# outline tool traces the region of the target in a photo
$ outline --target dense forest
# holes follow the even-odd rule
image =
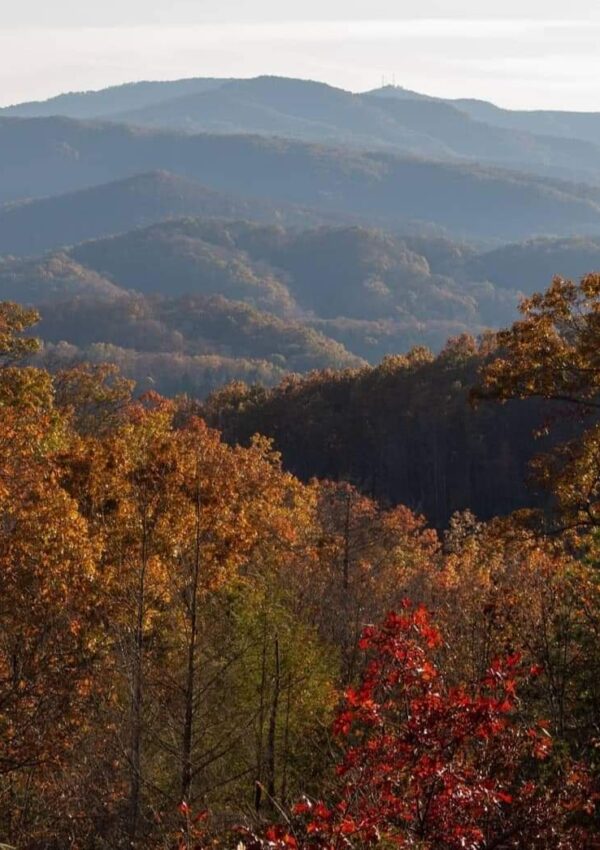
[[[422,850],[489,848],[580,850],[597,846],[596,804],[600,601],[597,569],[600,514],[598,394],[600,390],[600,277],[591,275],[576,284],[558,277],[548,291],[524,302],[519,323],[478,343],[468,337],[449,343],[437,358],[421,348],[373,367],[289,379],[272,391],[232,384],[202,403],[184,396],[169,401],[152,391],[139,395],[112,365],[75,365],[52,372],[27,364],[40,344],[26,331],[39,316],[8,301],[0,306],[0,510],[0,616],[0,831],[10,845],[27,848],[205,847],[290,848],[366,847],[390,843]],[[531,468],[544,499],[511,492],[535,443],[525,444],[524,431],[548,432]],[[465,508],[478,499],[486,521]],[[507,516],[511,497],[523,508]]]
[[[454,512],[469,509],[486,519],[534,504],[541,507],[548,497],[528,477],[528,462],[549,440],[536,438],[536,430],[546,410],[540,401],[511,402],[504,407],[474,405],[470,395],[481,367],[489,358],[490,338],[479,343],[466,335],[450,342],[437,357],[425,348],[415,348],[406,355],[389,356],[380,365],[353,370],[316,372],[304,378],[288,377],[272,389],[240,382],[230,384],[212,394],[200,408],[208,422],[222,431],[226,441],[248,443],[256,432],[272,438],[288,469],[307,482],[312,477],[347,480],[383,504],[402,504],[425,514],[436,527],[444,527]],[[560,431],[568,430],[568,424],[561,424]]]

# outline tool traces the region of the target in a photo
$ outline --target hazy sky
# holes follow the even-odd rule
[[[484,0],[100,0],[0,0],[2,11],[0,35],[0,104],[47,97],[62,91],[88,89],[137,79],[172,79],[189,76],[253,76],[266,73],[317,79],[357,91],[379,86],[383,76],[404,86],[437,95],[482,97],[507,106],[600,110],[600,0],[503,0],[499,3]]]

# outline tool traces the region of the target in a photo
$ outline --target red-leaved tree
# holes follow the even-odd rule
[[[270,828],[262,845],[342,850],[380,845],[423,850],[578,850],[600,846],[593,827],[594,797],[586,771],[552,755],[552,740],[544,724],[528,725],[519,717],[517,682],[540,671],[524,671],[518,654],[494,663],[482,682],[475,688],[449,687],[431,657],[443,641],[425,609],[406,605],[400,614],[390,613],[382,626],[366,628],[360,643],[368,658],[360,686],[347,692],[334,726],[344,750],[330,802],[301,801],[288,825]]]

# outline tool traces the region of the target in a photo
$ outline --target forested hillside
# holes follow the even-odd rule
[[[377,230],[355,227],[324,227],[299,231],[245,222],[190,220],[165,223],[107,240],[96,240],[77,247],[70,253],[77,261],[129,288],[147,292],[181,293],[198,291],[215,292],[250,301],[273,312],[329,318],[342,316],[359,319],[410,318],[424,323],[434,320],[486,322],[496,318],[512,316],[519,295],[506,284],[497,294],[474,280],[457,283],[449,276],[433,273],[427,260],[428,242],[423,240],[420,254],[402,238]]]
[[[427,516],[437,527],[445,527],[453,512],[469,509],[485,519],[534,504],[543,504],[546,497],[527,487],[527,465],[539,447],[533,432],[542,415],[538,403],[510,405],[502,409],[486,406],[473,410],[469,393],[487,356],[487,340],[480,351],[473,337],[459,337],[435,357],[428,349],[418,347],[404,356],[389,356],[378,366],[351,371],[315,374],[303,379],[286,378],[280,386],[270,389],[232,384],[209,398],[202,409],[209,422],[220,429],[229,442],[247,444],[255,432],[271,437],[287,468],[305,480],[315,477],[347,480],[382,503],[402,503]]]
[[[0,258],[0,297],[40,307],[43,320],[38,331],[46,344],[43,354],[47,365],[85,360],[114,362],[141,385],[172,395],[185,392],[200,398],[230,379],[257,380],[269,386],[278,382],[286,372],[308,372],[314,369],[355,367],[423,345],[438,353],[449,338],[466,333],[477,335],[514,319],[519,298],[533,290],[553,265],[568,274],[600,267],[599,242],[590,237],[561,240],[540,239],[487,251],[436,236],[404,236],[370,228],[346,225],[299,228],[223,219],[187,218],[167,221],[107,238],[96,239],[36,258]]]
[[[452,343],[436,358],[421,349],[371,368],[288,381],[274,391],[232,385],[200,407],[189,399],[168,400],[151,391],[138,399],[113,366],[73,366],[53,374],[23,363],[39,346],[26,332],[37,315],[7,302],[0,304],[0,513],[0,724],[0,830],[10,845],[28,848],[223,847],[334,848],[341,834],[359,848],[388,841],[423,850],[492,846],[541,850],[593,850],[597,833],[598,617],[598,429],[600,276],[588,276],[579,284],[557,279],[549,291],[524,303],[522,321],[477,348],[471,339]],[[424,516],[390,500],[402,497],[413,475],[421,482],[421,504],[447,527],[433,532]],[[467,509],[448,518],[449,510],[481,498],[483,512],[511,510],[516,497],[531,509],[484,522]],[[531,467],[545,498],[526,497],[521,481],[526,451],[546,449]],[[191,308],[157,300],[147,331]],[[245,438],[257,427],[284,447],[283,461],[264,437]],[[537,445],[527,434],[545,423],[551,438]],[[287,467],[327,476],[302,483]],[[225,429],[226,442],[198,414]],[[466,399],[470,391],[483,407],[473,412]],[[195,322],[207,322],[197,304]]]
[[[268,386],[278,382],[287,372],[306,372],[317,369],[358,367],[365,363],[340,344],[303,324],[261,312],[243,303],[218,296],[145,297],[136,294],[122,293],[118,299],[76,299],[44,305],[39,330],[45,342],[37,360],[54,369],[83,362],[117,364],[124,375],[134,379],[140,389],[158,388],[172,395],[186,393],[193,397],[202,397],[231,380],[240,379]]]

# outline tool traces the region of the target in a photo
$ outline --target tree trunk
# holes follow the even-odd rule
[[[267,751],[267,761],[268,783],[267,788],[270,800],[274,802],[276,794],[276,739],[277,719],[281,685],[280,676],[280,656],[278,636],[275,636],[274,657],[275,667],[269,724]]]
[[[288,768],[289,746],[289,733],[291,706],[291,692],[292,688],[291,675],[288,678],[286,700],[284,732],[283,747],[283,769],[281,785],[281,802],[284,807],[287,801],[287,788]]]
[[[265,707],[266,665],[266,618],[264,618],[263,627],[262,664],[258,723],[256,773],[254,788],[254,803],[256,814],[260,812],[262,799],[263,749],[263,734]]]
[[[148,538],[147,515],[145,509],[142,519],[142,550],[136,602],[136,622],[134,636],[132,676],[130,763],[129,835],[130,844],[134,846],[136,841],[138,829],[142,775],[141,774],[141,753],[143,694],[143,636],[145,607],[146,577],[148,554]]]
[[[182,742],[181,801],[189,801],[191,796],[193,769],[193,729],[195,694],[196,662],[198,627],[198,594],[200,574],[201,536],[201,494],[198,480],[196,499],[196,524],[194,557],[191,576],[189,607],[190,626],[187,659],[185,694],[185,712]]]

